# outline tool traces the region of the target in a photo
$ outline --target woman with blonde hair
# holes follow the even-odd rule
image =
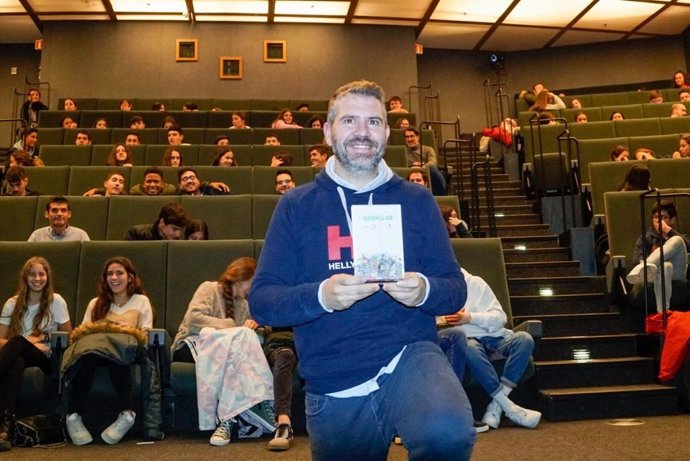
[[[536,99],[535,103],[531,106],[529,110],[532,111],[541,112],[547,110],[561,110],[566,108],[565,104],[559,96],[545,89],[544,89],[536,95]]]
[[[46,375],[50,375],[50,334],[56,331],[71,332],[71,324],[65,300],[58,294],[53,292],[53,278],[49,263],[43,257],[32,257],[25,262],[19,274],[19,282],[16,294],[6,301],[0,317],[0,412],[0,452],[11,449],[11,435],[17,398],[21,387],[24,368],[38,366]]]
[[[258,427],[255,436],[275,430],[275,419],[271,405],[273,398],[273,379],[256,331],[258,324],[251,317],[246,299],[256,270],[256,261],[249,257],[242,257],[231,262],[217,281],[208,281],[201,283],[192,298],[172,346],[172,361],[195,363],[197,382],[197,396],[200,430],[216,429],[210,439],[210,445],[224,446],[231,442],[233,431],[240,425]]]

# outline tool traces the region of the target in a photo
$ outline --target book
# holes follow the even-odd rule
[[[352,219],[352,234],[354,269],[355,275],[366,277],[368,282],[385,282],[401,280],[405,277],[401,209],[400,205],[353,205],[351,209]]]

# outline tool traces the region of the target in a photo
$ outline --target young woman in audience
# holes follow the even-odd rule
[[[293,158],[292,154],[288,151],[280,151],[275,153],[272,157],[270,166],[274,167],[285,166],[293,166]]]
[[[672,158],[676,159],[681,158],[690,158],[690,134],[683,134],[680,139],[679,144],[679,149],[672,154]]]
[[[49,264],[43,257],[32,257],[26,261],[20,271],[17,292],[3,305],[0,323],[0,451],[10,450],[16,403],[21,386],[24,369],[28,367],[37,366],[47,375],[51,375],[50,350],[50,334],[56,331],[71,332],[71,324],[65,300],[58,294],[53,292],[53,275]]]
[[[96,119],[93,126],[97,129],[106,129],[109,127],[106,119],[101,117]]]
[[[246,118],[244,114],[240,112],[233,112],[231,115],[232,124],[229,129],[248,129],[252,128],[246,124]]]
[[[318,115],[313,115],[313,116],[309,118],[306,124],[306,127],[309,128],[319,129],[323,129],[324,121],[322,117]]]
[[[645,147],[641,147],[636,150],[634,156],[636,161],[637,160],[648,160],[655,159],[655,153],[650,149]]]
[[[460,219],[457,210],[450,206],[442,204],[439,207],[445,223],[446,223],[448,232],[450,238],[471,238],[472,236],[466,223]]]
[[[238,166],[234,158],[234,154],[229,146],[220,146],[216,148],[216,153],[214,158],[212,162],[212,166],[233,167]]]
[[[611,121],[617,121],[624,120],[625,118],[623,113],[621,112],[615,111],[611,113],[609,118],[610,118]]]
[[[610,155],[611,161],[625,161],[629,160],[630,153],[627,147],[620,145],[615,146]]]
[[[170,128],[179,126],[176,121],[174,117],[167,115],[169,116],[165,116],[161,124],[161,127],[167,130],[168,129]]]
[[[588,121],[588,119],[586,113],[582,112],[577,112],[574,118],[574,121],[577,123],[587,123]]]
[[[132,167],[133,165],[132,157],[131,153],[129,149],[126,145],[120,143],[115,145],[111,150],[108,155],[106,162],[106,166],[121,166]]]
[[[617,190],[620,191],[634,191],[649,190],[651,178],[650,171],[646,165],[635,164],[629,169],[623,181],[619,186]]]
[[[172,357],[174,361],[195,363],[197,382],[197,394],[200,430],[216,429],[209,441],[212,445],[223,446],[230,443],[234,427],[246,421],[262,429],[257,435],[264,431],[273,432],[275,423],[270,404],[273,397],[272,375],[256,332],[258,325],[251,317],[246,299],[256,268],[256,261],[249,257],[242,257],[231,262],[217,281],[208,281],[201,283],[192,298],[172,346]]]
[[[545,89],[537,94],[535,103],[531,106],[529,110],[532,111],[541,112],[547,110],[558,110],[565,109],[566,105],[559,96]]]
[[[127,99],[122,99],[119,104],[119,110],[122,111],[130,111],[133,109],[133,105],[131,101]]]
[[[112,385],[118,395],[120,412],[117,419],[101,433],[101,437],[107,444],[117,444],[134,425],[136,415],[133,409],[133,385],[130,367],[133,357],[127,362],[126,353],[121,353],[117,361],[108,359],[101,353],[87,353],[76,356],[69,356],[70,349],[92,333],[124,333],[135,337],[140,347],[146,344],[147,330],[153,328],[154,310],[142,287],[142,283],[133,264],[128,258],[120,256],[108,259],[103,268],[98,287],[98,295],[88,303],[82,324],[72,334],[72,346],[66,351],[63,360],[63,371],[70,392],[66,422],[67,430],[74,445],[84,445],[92,442],[93,438],[82,421],[81,414],[90,390],[97,365],[107,366]],[[120,344],[122,335],[107,335],[107,341]],[[90,341],[88,347],[93,347],[93,351],[100,350],[98,341]],[[120,345],[119,351],[127,349],[124,345]]]
[[[681,70],[679,70],[674,73],[673,80],[673,88],[690,88],[690,78],[687,73],[686,73]]]
[[[63,103],[63,110],[68,111],[76,111],[78,110],[78,106],[77,101],[73,98],[66,98]]]
[[[573,98],[570,103],[572,109],[581,109],[583,108],[582,104],[580,100],[576,98]]]
[[[397,129],[407,129],[411,127],[411,124],[408,118],[404,117],[401,117],[394,123],[393,127]]]
[[[209,240],[209,231],[207,223],[201,219],[192,219],[188,224],[185,229],[185,240]]]
[[[175,146],[169,146],[164,153],[162,166],[166,166],[179,167],[183,165],[183,159],[182,152]]]
[[[60,121],[60,127],[63,128],[69,129],[73,129],[78,127],[78,124],[74,121],[72,117],[68,116],[64,116]]]
[[[293,114],[290,109],[282,109],[277,118],[273,122],[271,126],[272,129],[283,129],[290,128],[294,129],[302,127],[294,122]]]

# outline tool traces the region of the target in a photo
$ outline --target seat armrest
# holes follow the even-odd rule
[[[67,348],[69,344],[69,333],[62,331],[57,331],[50,334],[50,346],[52,350],[60,349],[63,350]]]
[[[167,330],[159,328],[154,328],[149,330],[148,331],[148,346],[151,347],[159,346],[162,347],[166,347],[170,343],[169,336]]]
[[[543,324],[541,320],[527,320],[514,327],[513,330],[514,332],[522,331],[526,332],[531,335],[535,339],[540,339],[543,335]]]

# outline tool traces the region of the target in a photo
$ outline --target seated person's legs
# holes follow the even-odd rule
[[[459,381],[462,383],[466,364],[467,342],[466,335],[460,326],[443,329],[439,331],[439,344],[449,361]]]

